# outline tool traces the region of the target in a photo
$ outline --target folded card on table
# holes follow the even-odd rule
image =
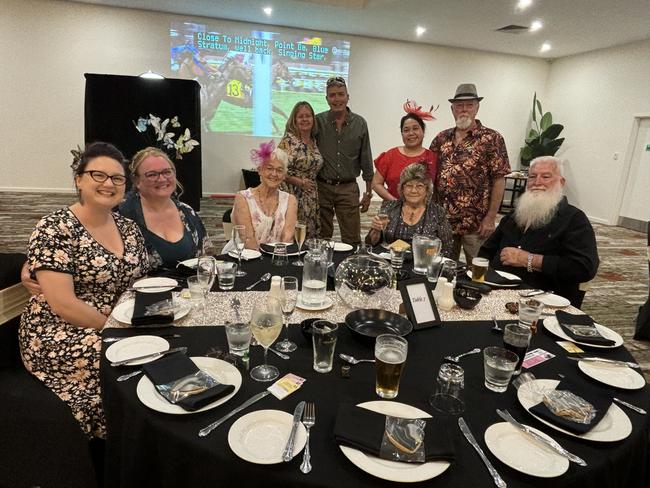
[[[377,413],[354,405],[344,404],[339,406],[334,433],[337,443],[358,449],[379,458],[386,424],[386,415]],[[453,461],[455,455],[451,432],[453,427],[452,419],[435,417],[433,418],[425,418],[426,423],[424,440],[426,461],[443,460]]]
[[[160,324],[167,324],[173,322],[174,318],[173,314],[166,314],[146,315],[147,307],[164,300],[172,300],[172,295],[171,291],[151,293],[145,293],[137,291],[135,293],[135,301],[133,315],[131,319],[131,324],[134,326],[138,326]]]
[[[200,370],[189,357],[182,353],[174,353],[153,362],[143,365],[143,370],[145,374],[160,392],[160,385],[168,385],[195,374]],[[217,385],[190,395],[175,403],[188,411],[195,411],[231,393],[234,389],[234,385],[217,384]]]
[[[616,342],[602,336],[596,327],[593,319],[588,315],[581,315],[571,314],[561,310],[557,310],[555,314],[559,324],[564,332],[575,341],[588,344],[608,346],[613,346]]]

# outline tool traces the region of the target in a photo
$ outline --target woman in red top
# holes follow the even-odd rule
[[[434,183],[437,172],[437,155],[422,146],[425,128],[424,120],[435,120],[431,113],[433,106],[429,112],[421,111],[421,107],[416,107],[414,102],[408,100],[404,107],[407,114],[400,120],[400,128],[404,145],[393,148],[379,155],[375,162],[376,171],[372,181],[372,188],[383,200],[395,200],[399,199],[398,187],[402,170],[409,165],[415,163],[426,163],[429,168],[429,172]]]

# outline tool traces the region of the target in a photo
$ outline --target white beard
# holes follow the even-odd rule
[[[456,127],[461,130],[466,130],[470,128],[473,122],[471,118],[472,117],[470,117],[466,115],[460,115],[456,120]]]
[[[564,195],[562,186],[558,183],[555,187],[546,191],[537,191],[527,190],[524,194],[519,197],[514,214],[514,218],[517,225],[525,231],[538,229],[548,224],[556,214],[557,208]]]

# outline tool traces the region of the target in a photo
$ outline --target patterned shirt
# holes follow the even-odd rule
[[[477,232],[483,219],[489,210],[490,195],[494,182],[510,172],[508,157],[503,137],[497,132],[482,125],[479,120],[476,120],[476,127],[470,131],[462,142],[456,146],[454,140],[456,128],[450,128],[439,133],[432,142],[430,148],[433,152],[438,154],[438,165],[439,171],[437,182],[438,197],[447,212],[449,221],[455,234],[463,235]]]

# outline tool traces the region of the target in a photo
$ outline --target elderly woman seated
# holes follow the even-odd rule
[[[257,164],[261,182],[259,186],[241,191],[236,194],[232,215],[232,223],[236,226],[243,226],[246,243],[245,247],[249,249],[258,249],[259,243],[292,242],[297,218],[297,202],[294,196],[279,189],[286,175],[288,159],[286,152],[278,148],[274,148],[273,141],[261,145],[260,149],[252,151],[253,162]],[[224,248],[225,253],[235,248],[232,239]]]
[[[443,208],[433,201],[433,185],[429,171],[426,165],[416,163],[408,166],[402,171],[398,187],[400,199],[393,201],[384,201],[378,214],[372,220],[370,230],[365,239],[367,244],[375,245],[380,242],[383,228],[386,242],[390,243],[398,239],[410,242],[415,234],[441,238],[442,244],[442,255],[449,257],[452,247],[452,231]],[[388,222],[382,216],[387,214]]]

